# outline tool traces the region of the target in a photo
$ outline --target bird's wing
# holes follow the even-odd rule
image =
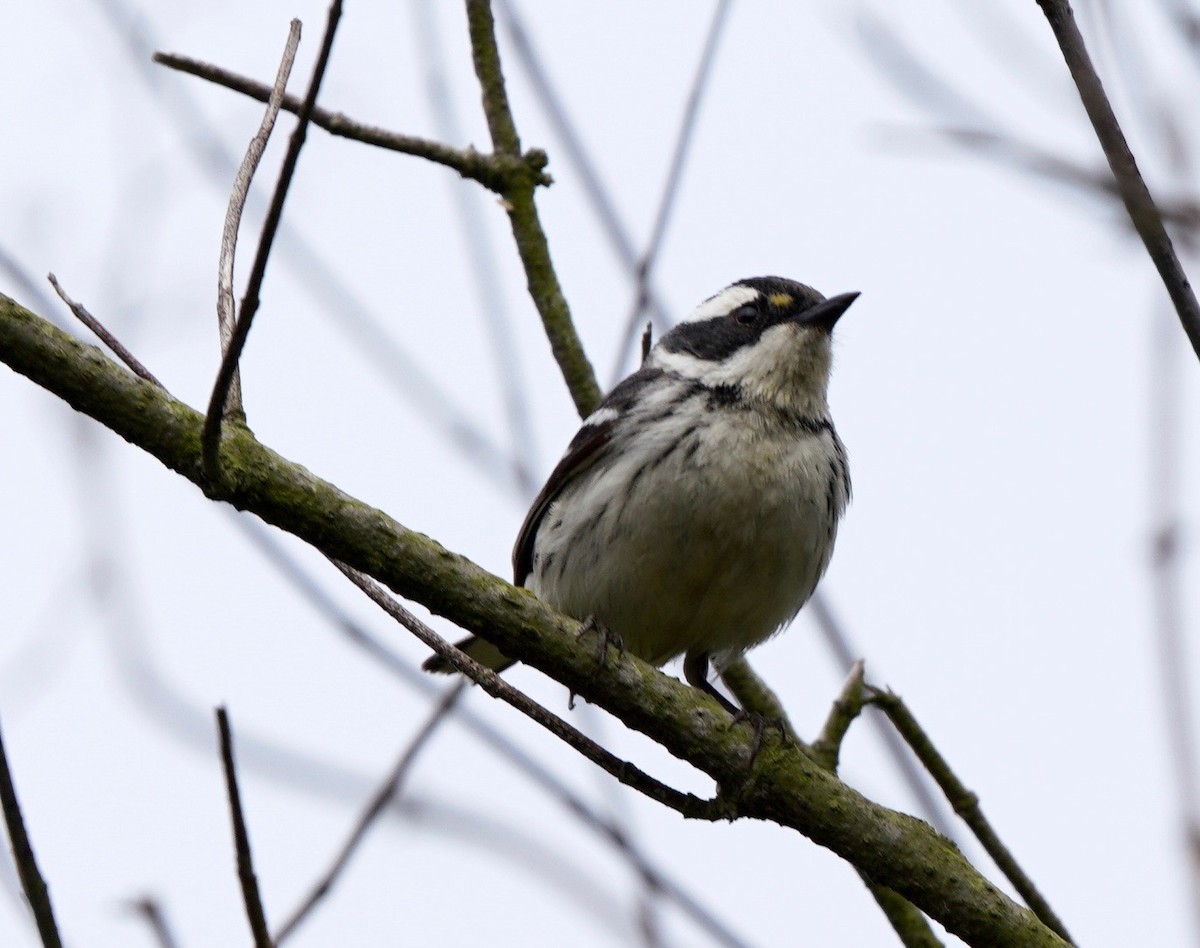
[[[521,527],[513,551],[514,583],[523,586],[533,567],[533,550],[536,533],[547,511],[566,485],[585,471],[597,460],[610,439],[611,433],[617,422],[616,412],[602,407],[580,428],[532,505]]]
[[[584,422],[532,505],[519,532],[513,552],[514,582],[522,586],[533,569],[533,547],[537,530],[550,507],[566,486],[590,468],[603,454],[618,423],[635,406],[647,387],[653,384],[665,374],[662,369],[644,363],[642,367],[619,383]]]

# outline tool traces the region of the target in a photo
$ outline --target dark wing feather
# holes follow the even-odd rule
[[[578,431],[561,459],[532,505],[519,532],[513,553],[514,583],[523,586],[533,567],[533,545],[537,531],[551,504],[558,498],[565,486],[588,469],[601,457],[610,441],[612,432],[619,420],[635,406],[647,387],[659,380],[664,374],[662,369],[644,366],[625,379],[612,390],[597,409],[597,413],[606,409],[615,416],[596,423],[585,423]]]
[[[533,567],[533,549],[535,536],[544,517],[565,486],[593,464],[610,440],[610,434],[616,423],[616,419],[611,419],[595,424],[585,424],[575,435],[563,457],[550,475],[546,483],[532,505],[520,529],[513,552],[514,584],[523,586]]]

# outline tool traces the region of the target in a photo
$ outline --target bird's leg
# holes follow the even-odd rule
[[[732,715],[735,724],[744,722],[750,725],[753,735],[749,765],[752,768],[760,752],[765,732],[769,727],[776,728],[785,740],[790,738],[785,724],[781,717],[768,717],[760,712],[736,706],[723,696],[708,680],[709,656],[704,652],[688,652],[685,656],[683,666],[685,678],[692,685],[712,696]]]
[[[745,717],[745,712],[727,699],[708,679],[709,657],[707,652],[696,652],[690,651],[685,654],[683,665],[683,670],[685,678],[689,684],[712,697],[728,712],[736,718],[740,716]]]
[[[765,732],[769,727],[778,730],[781,738],[786,742],[792,740],[782,717],[768,717],[757,711],[749,711],[739,708],[734,714],[735,723],[746,722],[752,727],[753,737],[749,765],[752,768],[761,750]]]
[[[624,654],[624,644],[622,638],[593,616],[588,616],[583,622],[579,631],[580,638],[590,633],[595,633],[597,637],[596,668],[600,668],[605,664],[607,649],[611,645],[617,649],[619,653]],[[569,692],[568,708],[574,711],[576,695],[574,691]]]
[[[580,632],[580,636],[595,632],[597,636],[597,667],[602,667],[605,662],[608,647],[611,645],[616,648],[619,653],[624,653],[624,644],[622,638],[593,616],[588,616],[583,622]]]

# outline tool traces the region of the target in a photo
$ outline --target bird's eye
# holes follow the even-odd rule
[[[735,321],[742,325],[751,325],[756,321],[759,315],[758,311],[752,304],[745,304],[734,310],[731,315]]]

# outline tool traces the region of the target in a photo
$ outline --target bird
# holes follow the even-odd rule
[[[846,452],[831,420],[827,399],[834,325],[860,294],[853,292],[827,298],[809,286],[779,276],[740,279],[707,299],[652,347],[637,370],[617,384],[583,423],[532,504],[518,534],[513,553],[514,579],[556,610],[600,628],[625,650],[658,667],[682,655],[684,678],[732,712],[739,710],[709,681],[710,664],[717,671],[786,627],[809,599],[830,562],[838,526],[852,494]],[[467,654],[498,672],[515,662],[486,640],[471,636],[456,644]],[[432,672],[453,672],[450,663],[434,655],[422,667]]]

